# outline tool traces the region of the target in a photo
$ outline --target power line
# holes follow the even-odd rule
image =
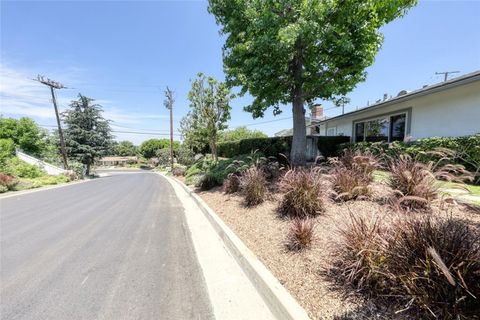
[[[164,130],[152,129],[148,129],[138,128],[126,126],[118,125],[113,123],[111,125],[116,127],[130,129],[146,131],[151,131],[156,132],[154,131],[161,132],[169,132],[169,130],[165,129]]]
[[[153,135],[164,136],[168,136],[171,134],[167,133],[149,132],[141,132],[131,131],[115,130],[111,130],[111,132],[118,133],[140,134],[145,135]],[[54,125],[44,125],[40,124],[39,126],[45,128],[56,128],[56,126]],[[180,136],[180,134],[172,134],[176,136]]]

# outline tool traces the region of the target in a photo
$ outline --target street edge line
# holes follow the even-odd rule
[[[279,281],[241,240],[201,198],[192,190],[188,188],[185,184],[162,173],[157,173],[164,177],[171,183],[178,183],[192,198],[207,218],[225,244],[228,249],[249,279],[263,298],[270,310],[278,319],[295,320],[310,320],[308,314],[282,285]]]
[[[27,194],[44,191],[63,187],[70,186],[78,184],[85,183],[90,181],[94,181],[96,179],[83,179],[83,180],[64,183],[53,185],[49,185],[36,188],[29,189],[17,191],[11,191],[7,193],[1,194],[0,195],[0,200],[3,199],[17,196],[21,196]]]

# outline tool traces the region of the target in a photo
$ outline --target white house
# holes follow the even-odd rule
[[[402,141],[407,138],[412,140],[429,137],[440,136],[450,137],[468,135],[480,133],[480,70],[447,81],[432,85],[410,92],[403,90],[395,97],[389,98],[385,95],[384,99],[364,108],[338,116],[322,120],[312,125],[318,134],[324,136],[334,136],[339,135],[350,136],[352,142],[367,141]]]

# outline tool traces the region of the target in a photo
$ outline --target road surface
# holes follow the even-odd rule
[[[1,319],[211,319],[213,314],[201,271],[196,258],[182,207],[169,183],[156,174],[146,172],[115,174],[92,181],[64,187],[0,199],[1,283]]]

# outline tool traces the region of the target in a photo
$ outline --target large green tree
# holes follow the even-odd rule
[[[139,153],[145,158],[149,159],[155,157],[158,150],[171,147],[170,146],[170,140],[168,139],[150,139],[145,141],[140,145],[139,149]],[[176,150],[180,145],[179,141],[174,141],[173,144],[173,149]]]
[[[208,142],[212,154],[215,160],[217,160],[217,147],[219,136],[219,132],[227,128],[226,124],[230,117],[230,113],[231,107],[229,103],[233,96],[225,83],[219,82],[212,77],[208,77],[200,72],[192,83],[192,87],[188,95],[191,111],[181,120],[181,131],[185,142],[200,145],[205,142]]]
[[[36,124],[31,118],[23,117],[19,119],[0,117],[0,139],[8,139],[12,140],[16,147],[29,154],[36,156],[40,156],[47,144],[46,140],[47,132]]]
[[[138,148],[130,141],[125,140],[125,141],[116,142],[112,147],[111,149],[111,153],[116,156],[135,156],[138,152]]]
[[[69,109],[62,113],[62,119],[65,125],[64,134],[68,156],[77,160],[86,166],[86,175],[90,175],[90,168],[96,158],[106,155],[112,142],[111,128],[108,120],[104,119],[102,113],[103,111],[100,105],[94,104],[94,100],[83,95],[79,94],[79,99],[71,102]]]
[[[236,141],[245,139],[260,138],[266,138],[269,136],[267,135],[261,131],[257,130],[251,130],[249,129],[245,126],[241,126],[231,130],[227,130],[220,132],[219,137],[219,142],[223,142]]]
[[[304,107],[306,103],[311,103],[316,99],[332,100],[345,95],[366,77],[365,69],[372,64],[383,40],[379,28],[403,14],[417,2],[413,0],[304,0],[209,0],[209,10],[216,18],[217,23],[222,26],[222,32],[227,36],[223,51],[224,67],[229,85],[242,87],[241,94],[250,93],[255,99],[245,109],[253,114],[254,118],[261,117],[269,107],[273,107],[274,114],[279,114],[281,105],[291,103],[293,116],[293,140],[291,154],[291,162],[295,165],[305,165],[306,133]]]

